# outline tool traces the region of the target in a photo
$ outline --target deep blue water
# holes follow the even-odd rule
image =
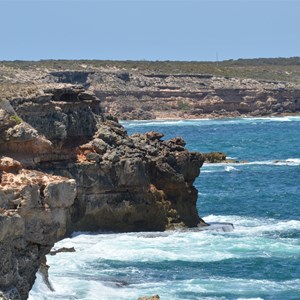
[[[263,118],[216,120],[129,122],[123,122],[129,133],[154,130],[164,133],[166,139],[176,136],[184,137],[188,150],[205,152],[216,151],[225,152],[228,156],[240,160],[248,160],[247,164],[209,164],[202,167],[200,175],[195,184],[199,192],[197,207],[200,215],[208,222],[233,222],[235,227],[231,232],[190,230],[159,233],[96,234],[77,234],[58,243],[57,247],[76,247],[76,253],[65,253],[49,258],[51,280],[57,292],[50,293],[38,277],[29,299],[136,299],[140,296],[158,294],[164,299],[170,300],[207,299],[281,299],[285,300],[300,299],[300,121],[300,117],[285,117],[283,118]]]

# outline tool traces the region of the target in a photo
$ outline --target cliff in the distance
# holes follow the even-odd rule
[[[13,97],[9,100],[0,100],[0,270],[0,299],[26,299],[35,279],[36,272],[54,243],[76,230],[90,230],[138,231],[163,230],[180,226],[195,226],[203,224],[196,210],[197,191],[193,185],[194,180],[199,174],[203,159],[201,153],[190,153],[184,148],[185,144],[181,138],[176,138],[166,141],[162,140],[163,135],[153,132],[128,136],[125,130],[114,117],[102,113],[99,99],[79,85],[54,83],[41,85],[26,96]]]
[[[95,94],[101,101],[101,106],[103,110],[121,119],[189,118],[210,118],[252,116],[274,116],[300,113],[300,93],[299,74],[300,58],[286,59],[221,62],[217,64],[196,62],[115,62],[93,61],[53,61],[0,63],[0,90],[3,98],[13,98],[11,94],[25,94],[30,90],[38,89],[36,85],[48,83],[61,83],[80,84]]]
[[[116,73],[102,74],[97,73],[90,75],[90,87],[103,102],[104,107],[111,113],[122,119],[144,119],[167,118],[209,118],[250,116],[267,116],[300,113],[300,87],[282,82],[269,82],[244,79],[217,77],[209,75],[193,74],[144,74],[125,72]]]

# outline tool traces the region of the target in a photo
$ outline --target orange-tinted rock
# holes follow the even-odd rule
[[[11,172],[15,172],[21,169],[22,167],[21,163],[20,162],[13,159],[9,157],[0,157],[0,171]]]

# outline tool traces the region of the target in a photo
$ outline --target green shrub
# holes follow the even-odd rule
[[[17,124],[23,123],[22,122],[22,120],[19,116],[15,115],[13,116],[11,116],[11,120],[15,121]]]
[[[186,102],[182,101],[178,101],[177,104],[178,108],[181,110],[189,110],[189,104]]]

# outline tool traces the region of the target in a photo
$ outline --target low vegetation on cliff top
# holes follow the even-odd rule
[[[11,77],[17,70],[40,72],[55,70],[98,70],[102,68],[122,68],[128,70],[137,70],[144,73],[175,74],[209,74],[219,76],[224,76],[242,78],[247,78],[259,80],[286,81],[300,83],[300,57],[293,57],[291,58],[269,58],[247,59],[230,60],[218,62],[198,62],[192,61],[188,62],[180,61],[122,61],[96,60],[52,60],[30,61],[4,61],[0,62],[0,83],[4,81],[7,76]]]

